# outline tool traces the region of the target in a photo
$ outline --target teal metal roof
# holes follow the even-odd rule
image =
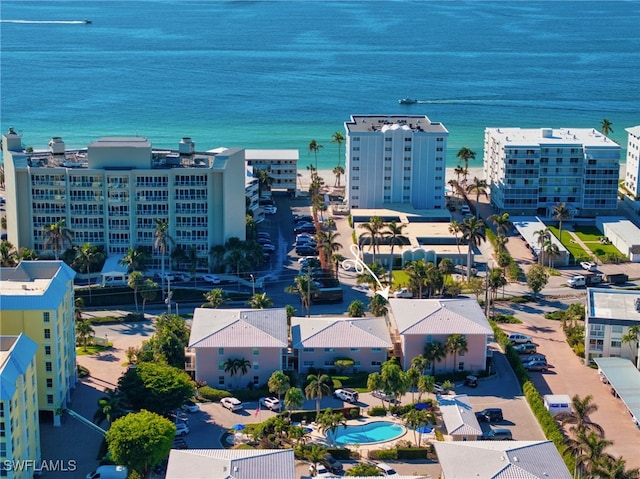
[[[602,357],[593,359],[598,366],[600,371],[605,377],[617,393],[635,419],[636,424],[640,424],[640,373],[630,360],[616,357]]]

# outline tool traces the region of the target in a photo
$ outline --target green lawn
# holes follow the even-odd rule
[[[590,250],[586,251],[577,243],[571,243],[572,235],[563,229],[562,243],[569,251],[573,258],[581,260],[590,258],[595,254],[602,262],[606,255],[616,254],[620,255],[620,252],[612,245],[606,245],[599,243],[598,239],[604,236],[595,226],[574,226],[575,233],[585,244]],[[558,239],[559,235],[558,227],[553,226],[549,226],[548,228]]]
[[[407,273],[403,270],[393,270],[393,284],[392,289],[396,290],[400,287],[409,285],[409,277]]]
[[[573,258],[580,258],[587,257],[591,256],[591,253],[586,251],[577,243],[572,243],[571,240],[572,238],[570,234],[563,229],[562,239],[562,243],[564,247],[568,250]],[[548,229],[553,233],[556,238],[559,238],[559,231],[557,227],[553,226],[548,226]]]
[[[575,225],[574,228],[575,233],[582,241],[587,242],[595,241],[597,242],[599,238],[603,237],[603,234],[594,226]]]

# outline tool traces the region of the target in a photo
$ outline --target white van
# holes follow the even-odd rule
[[[87,474],[86,479],[126,479],[128,475],[127,467],[119,465],[104,465],[98,467],[94,472]]]
[[[572,412],[571,402],[571,398],[567,395],[544,395],[543,399],[545,407],[548,409],[552,416],[556,416],[558,414],[566,412],[567,414]]]
[[[102,287],[117,286],[126,286],[128,283],[128,273],[121,273],[123,274],[107,275],[103,275],[101,285]]]

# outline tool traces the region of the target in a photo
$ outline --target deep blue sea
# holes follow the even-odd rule
[[[479,154],[475,166],[481,166],[484,127],[599,127],[603,117],[614,123],[612,138],[625,147],[626,128],[640,123],[640,3],[632,1],[331,1],[21,1],[3,0],[0,4],[1,131],[12,125],[22,133],[25,145],[43,149],[52,136],[63,136],[68,147],[82,147],[104,135],[138,135],[148,137],[155,147],[176,148],[181,137],[192,136],[198,150],[227,146],[300,149],[301,167],[309,160],[308,145],[313,138],[324,147],[317,158],[321,169],[335,166],[338,152],[330,137],[354,114],[425,114],[433,121],[442,122],[450,132],[447,164],[455,164],[457,149],[467,145]],[[422,100],[418,105],[398,105],[398,99],[407,96]]]

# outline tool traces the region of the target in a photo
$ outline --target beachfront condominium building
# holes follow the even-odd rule
[[[345,196],[351,208],[388,208],[390,204],[406,203],[417,209],[442,209],[445,203],[446,147],[448,132],[443,124],[431,121],[427,116],[391,115],[351,115],[351,121],[345,122],[346,134],[346,191]]]
[[[513,215],[537,215],[549,217],[553,215],[553,208],[560,203],[565,203],[573,216],[588,217],[615,212],[617,208],[617,196],[619,172],[620,146],[606,136],[594,129],[555,129],[487,128],[485,132],[484,149],[484,175],[490,189],[491,203],[502,212],[508,212]]]
[[[201,263],[206,264],[211,247],[223,244],[232,236],[245,240],[245,165],[243,149],[226,149],[197,153],[192,138],[182,138],[177,151],[155,150],[147,139],[142,137],[106,137],[93,142],[84,150],[67,150],[61,138],[52,138],[47,151],[34,152],[23,149],[20,135],[12,127],[2,138],[6,181],[8,240],[17,247],[30,247],[40,254],[52,254],[45,248],[46,236],[42,228],[63,220],[73,233],[73,243],[77,245],[87,243],[104,247],[108,256],[123,256],[130,248],[147,247],[154,252],[149,269],[159,268],[162,259],[159,249],[153,249],[157,219],[169,223],[168,235],[174,240],[170,247],[177,247],[186,252],[195,247]]]
[[[598,357],[619,357],[631,360],[640,369],[638,336],[635,332],[640,326],[640,292],[628,290],[603,289],[589,288],[587,292],[587,299],[585,319],[585,364],[589,364],[591,359]]]
[[[291,194],[294,194],[296,190],[297,174],[297,166],[300,152],[296,149],[245,149],[245,158],[247,165],[253,167],[254,175],[257,175],[259,170],[266,170],[271,179],[270,186],[272,189],[285,190]],[[263,184],[262,189],[265,189]]]
[[[628,138],[626,160],[626,166],[624,182],[625,187],[630,191],[636,200],[640,199],[640,125],[625,129],[628,133]]]
[[[0,477],[16,479],[21,478],[33,478],[33,467],[23,467],[28,463],[23,461],[40,461],[41,457],[37,391],[36,352],[38,345],[24,334],[14,336],[2,335],[0,341]]]
[[[36,356],[38,403],[40,410],[54,413],[54,424],[59,425],[60,416],[54,412],[65,409],[70,399],[70,390],[75,387],[77,379],[76,369],[75,312],[73,281],[76,273],[62,261],[21,261],[17,267],[0,267],[0,322],[3,335],[16,335],[25,334],[38,345]]]

